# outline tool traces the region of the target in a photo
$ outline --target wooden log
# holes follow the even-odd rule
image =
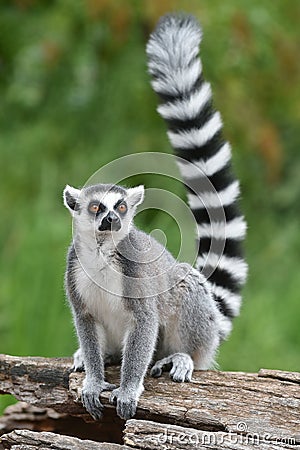
[[[56,433],[69,435],[83,439],[112,442],[121,444],[123,441],[122,433],[123,429],[123,421],[121,425],[114,421],[111,414],[106,414],[104,419],[101,421],[86,422],[81,416],[71,416],[67,414],[59,413],[50,408],[42,408],[34,406],[24,402],[19,402],[15,404],[7,407],[2,417],[0,417],[0,435],[9,433],[14,430],[19,429],[25,429],[33,431],[47,431]]]
[[[4,355],[0,355],[0,394],[8,393],[13,395],[19,400],[41,407],[51,407],[55,405],[55,410],[62,413],[84,413],[84,409],[74,402],[74,399],[69,391],[69,377],[71,366],[71,359],[58,358],[16,357]]]
[[[200,430],[173,425],[168,425],[147,421],[142,421],[131,419],[126,424],[124,439],[125,444],[133,448],[138,449],[156,450],[159,449],[164,450],[187,449],[191,450],[196,449],[225,450],[252,450],[256,447],[262,450],[277,450],[286,449],[295,450],[300,448],[296,443],[294,439],[277,439],[276,436],[266,435],[264,439],[260,436],[246,432],[242,433],[213,432]]]
[[[47,449],[64,450],[130,450],[127,446],[108,443],[100,443],[89,440],[82,440],[73,437],[47,432],[34,432],[27,430],[16,430],[8,434],[2,436],[0,441],[4,449],[21,450]]]
[[[32,430],[41,430],[40,426],[45,425],[44,430],[69,433],[73,429],[73,435],[83,439],[87,438],[117,443],[122,443],[122,433],[124,426],[124,421],[117,416],[113,407],[106,408],[102,421],[95,422],[83,407],[80,401],[80,396],[83,374],[72,373],[71,379],[76,386],[76,393],[69,390],[69,380],[72,364],[72,358],[62,358],[14,357],[0,354],[0,394],[11,394],[21,401],[43,410],[38,420],[34,422],[32,415],[23,410],[23,415],[15,412],[14,417],[10,416],[9,411],[0,420],[0,434],[8,432],[23,425]],[[53,412],[61,414],[61,420],[54,420]],[[49,408],[52,420],[48,420]],[[41,420],[43,415],[45,420]]]
[[[82,440],[72,437],[46,432],[39,433],[26,430],[16,430],[6,435],[3,435],[0,441],[3,449],[22,450],[27,449],[47,448],[69,450],[77,449],[96,450],[106,449],[107,450],[128,450],[132,449],[141,450],[155,450],[160,449],[164,450],[187,449],[232,450],[253,450],[253,448],[258,448],[262,450],[279,450],[283,449],[296,450],[300,448],[293,439],[283,439],[279,440],[273,436],[263,439],[257,435],[206,431],[172,425],[168,425],[142,420],[127,420],[124,439],[125,445],[112,444],[108,443],[99,443],[88,440]]]
[[[178,384],[171,381],[167,374],[158,379],[145,378],[145,390],[139,402],[136,418],[164,424],[164,428],[169,424],[215,433],[231,433],[257,435],[262,441],[267,436],[272,436],[279,440],[294,439],[295,445],[300,443],[300,378],[298,373],[264,370],[257,373],[206,371],[195,372],[191,383]],[[83,418],[87,420],[92,420],[86,413],[80,402],[81,389],[84,373],[70,373],[71,359],[13,357],[2,355],[0,359],[0,393],[13,394],[17,398],[39,407],[52,408],[56,411]],[[124,426],[124,422],[116,416],[114,407],[109,404],[108,399],[110,394],[106,392],[101,396],[105,407],[103,419],[106,428],[111,425],[112,435],[118,430],[119,436]],[[107,372],[107,380],[114,383],[119,383],[119,367],[108,367]]]
[[[15,404],[8,406],[4,412],[3,416],[0,417],[0,434],[8,433],[15,429],[28,429],[34,431],[58,431],[55,426],[56,423],[63,424],[65,418],[69,417],[68,415],[59,413],[52,409],[35,407],[25,402],[18,402]]]

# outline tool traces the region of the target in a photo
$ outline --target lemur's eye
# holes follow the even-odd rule
[[[125,203],[120,203],[122,204],[118,205],[117,210],[121,213],[125,213],[127,211],[127,207]]]
[[[99,210],[99,204],[95,203],[91,203],[88,208],[91,213],[97,213]]]
[[[91,202],[89,205],[88,209],[91,213],[95,214],[99,212],[103,212],[105,210],[105,206],[103,204],[96,202]]]

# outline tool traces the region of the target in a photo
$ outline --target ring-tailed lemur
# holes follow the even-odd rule
[[[171,366],[170,375],[175,382],[191,381],[193,369],[207,369],[213,365],[219,344],[230,332],[232,318],[238,314],[240,303],[240,289],[246,278],[247,266],[242,256],[240,244],[246,233],[246,223],[238,208],[239,183],[234,178],[231,171],[231,152],[229,144],[223,140],[220,114],[213,109],[210,85],[203,79],[200,59],[198,55],[201,31],[195,19],[190,16],[168,15],[162,18],[149,40],[147,47],[152,86],[162,99],[158,111],[168,124],[168,135],[176,154],[182,158],[179,167],[185,182],[189,186],[188,201],[197,222],[200,237],[199,252],[196,270],[187,264],[178,263],[165,248],[151,237],[136,228],[133,223],[136,207],[143,201],[144,191],[143,185],[132,188],[103,184],[86,187],[80,190],[67,186],[64,191],[64,203],[74,217],[74,237],[68,255],[65,283],[81,348],[74,355],[75,370],[84,365],[86,374],[82,391],[82,401],[89,413],[96,419],[101,418],[102,406],[99,397],[103,390],[113,390],[110,401],[117,405],[117,414],[126,420],[135,414],[138,399],[143,390],[143,380],[150,363],[152,376],[158,377],[166,367]],[[120,388],[107,383],[104,377],[104,364],[110,361],[122,361]]]

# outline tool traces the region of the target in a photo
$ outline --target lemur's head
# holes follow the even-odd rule
[[[144,195],[144,188],[142,185],[131,188],[127,188],[116,185],[108,184],[99,184],[86,187],[80,190],[67,185],[63,192],[64,204],[73,216],[75,228],[78,232],[87,235],[92,235],[96,237],[105,236],[112,234],[119,237],[124,236],[128,233],[137,207],[143,201]]]

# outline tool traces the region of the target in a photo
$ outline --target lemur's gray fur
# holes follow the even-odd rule
[[[221,137],[221,118],[212,107],[210,85],[203,81],[198,51],[201,35],[200,27],[193,17],[169,15],[162,18],[148,43],[149,71],[153,78],[152,85],[164,103],[157,109],[169,126],[169,137],[177,155],[186,160],[178,164],[184,180],[194,186],[188,195],[189,203],[197,222],[201,240],[196,270],[186,263],[178,263],[164,247],[151,237],[135,227],[133,223],[136,207],[143,201],[144,191],[143,185],[132,188],[103,184],[77,189],[67,186],[64,191],[64,202],[74,218],[74,237],[68,255],[65,283],[81,348],[74,354],[74,369],[79,370],[84,368],[86,373],[82,393],[82,401],[89,413],[96,419],[101,418],[102,408],[100,397],[102,390],[112,390],[111,401],[116,404],[118,415],[126,420],[135,414],[137,402],[143,390],[143,380],[150,363],[152,376],[159,377],[163,370],[170,367],[170,376],[175,382],[191,381],[193,369],[206,369],[213,366],[218,345],[230,332],[232,318],[238,314],[240,302],[239,290],[246,277],[247,266],[242,258],[239,243],[244,238],[246,225],[235,203],[240,190],[230,171],[230,147]],[[111,362],[122,362],[120,388],[107,383],[104,376],[104,365]],[[207,280],[205,270],[216,264],[217,254],[208,252],[210,244],[220,242],[224,226],[226,234],[224,252],[216,269]],[[206,209],[216,218],[221,209],[225,211],[225,220],[217,220],[211,228]],[[203,178],[208,178],[215,190],[204,190]],[[198,198],[205,199],[205,207]]]

